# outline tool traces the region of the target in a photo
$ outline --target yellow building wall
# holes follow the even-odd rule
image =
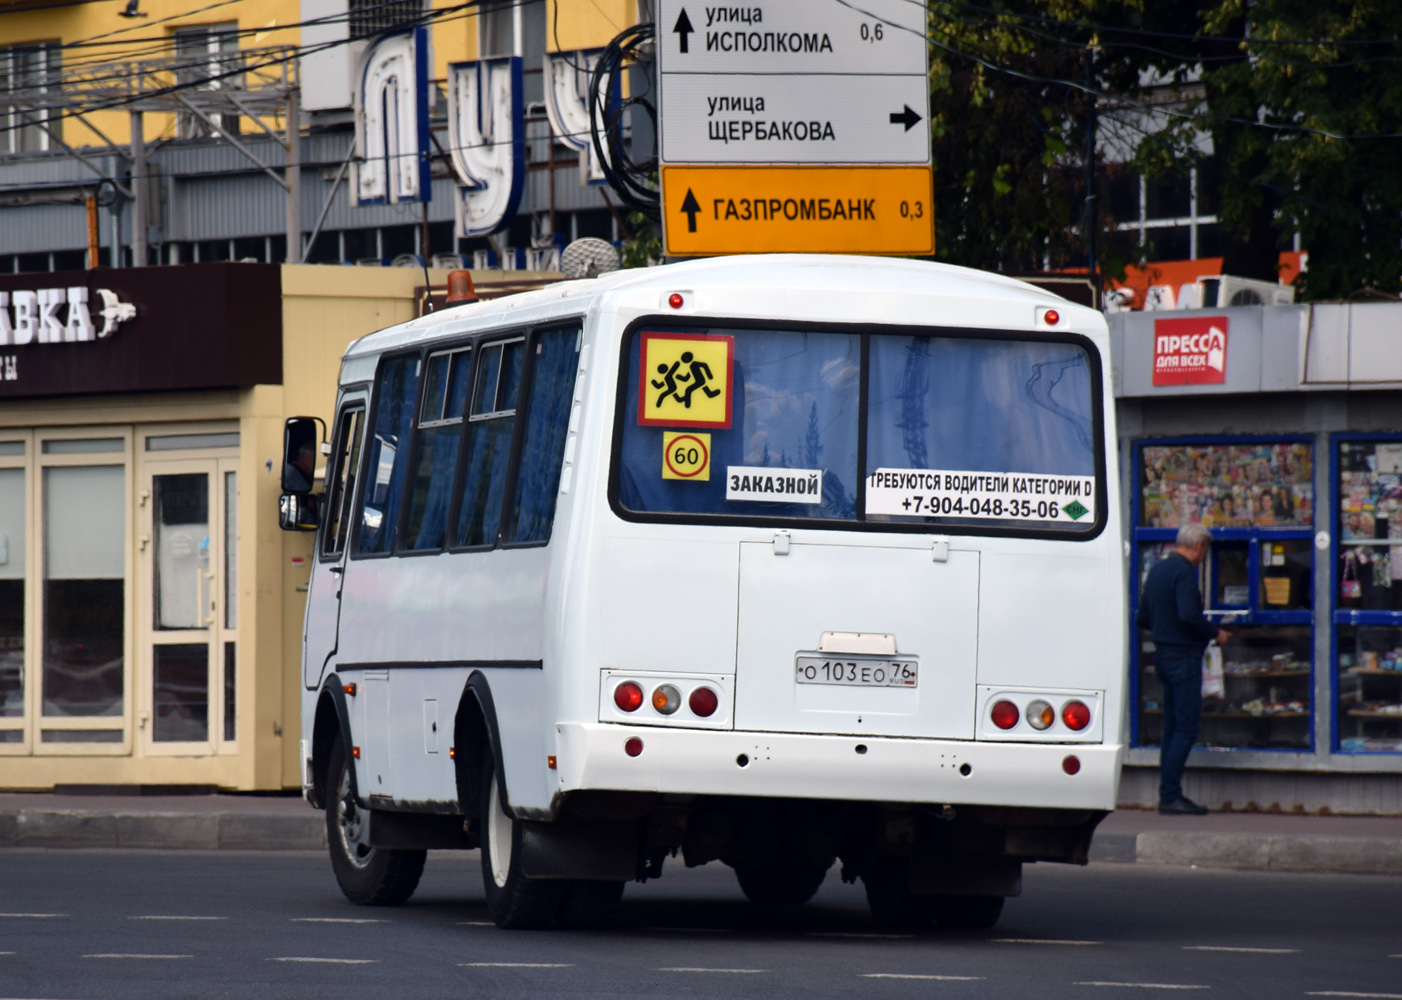
[[[110,0],[0,15],[0,47],[39,42],[84,43],[82,48],[64,48],[61,58],[65,73],[115,60],[172,56],[174,33],[181,28],[233,24],[250,33],[240,39],[242,49],[301,44],[299,0],[238,0],[208,9],[209,4],[191,4],[186,0],[141,0],[140,10],[150,16],[136,20],[118,16],[126,4]],[[558,51],[600,47],[637,20],[637,0],[546,0],[547,50]],[[446,13],[433,23],[434,79],[445,79],[447,64],[477,57],[478,18],[470,8]],[[92,111],[85,119],[118,146],[130,143],[131,118],[125,109]],[[103,139],[81,121],[69,118],[53,126],[65,143],[76,147],[105,145]],[[149,112],[143,116],[143,131],[146,142],[175,138],[175,115]],[[462,7],[461,0],[431,0],[435,11]],[[281,129],[281,116],[271,124]],[[245,132],[256,128],[245,124]]]
[[[637,0],[546,0],[547,50],[553,52],[603,47],[617,34],[637,22]]]

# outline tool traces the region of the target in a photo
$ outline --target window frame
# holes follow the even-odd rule
[[[1310,448],[1311,472],[1311,522],[1305,525],[1212,527],[1212,543],[1243,542],[1248,546],[1248,605],[1216,608],[1213,603],[1218,572],[1214,553],[1205,569],[1207,588],[1203,595],[1205,610],[1230,612],[1238,617],[1227,627],[1309,628],[1310,671],[1307,688],[1311,701],[1307,720],[1308,742],[1307,747],[1193,747],[1194,752],[1315,755],[1319,750],[1316,727],[1323,707],[1317,691],[1319,664],[1316,647],[1317,630],[1322,626],[1314,614],[1320,597],[1314,580],[1320,553],[1312,547],[1310,572],[1311,602],[1309,608],[1279,611],[1262,610],[1260,598],[1260,544],[1265,541],[1314,540],[1320,501],[1317,487],[1320,456],[1315,438],[1308,434],[1237,434],[1140,437],[1132,440],[1127,535],[1130,545],[1128,591],[1129,681],[1126,700],[1130,710],[1128,744],[1130,750],[1157,750],[1158,744],[1143,744],[1140,731],[1143,671],[1139,632],[1135,619],[1141,599],[1142,545],[1161,543],[1172,544],[1179,529],[1140,525],[1143,502],[1143,450],[1150,447],[1304,444]]]
[[[543,547],[552,541],[514,542],[504,541],[502,536],[518,477],[522,439],[521,426],[529,417],[535,370],[534,348],[541,333],[562,329],[576,330],[582,338],[587,320],[583,314],[533,324],[500,328],[428,341],[413,348],[388,351],[378,357],[374,376],[368,381],[363,434],[368,438],[378,416],[380,375],[386,363],[404,357],[418,356],[422,373],[416,395],[414,424],[408,460],[411,469],[417,464],[420,448],[420,420],[428,388],[427,365],[431,356],[469,351],[471,368],[467,403],[461,422],[463,430],[459,440],[444,544],[437,548],[407,549],[402,544],[403,531],[408,519],[411,482],[407,475],[402,487],[401,507],[390,545],[385,552],[365,553],[359,550],[359,517],[368,470],[369,448],[362,442],[360,475],[355,490],[356,531],[345,551],[349,559],[412,558],[444,554]],[[503,483],[503,505],[493,543],[480,545],[456,545],[455,534],[461,506],[468,424],[513,414],[513,423],[506,473]],[[522,341],[524,353],[515,409],[472,416],[470,412],[483,349],[495,344]],[[451,421],[430,421],[428,426],[447,426]]]
[[[1339,703],[1340,676],[1339,663],[1341,628],[1402,628],[1402,610],[1373,610],[1339,607],[1339,592],[1342,578],[1341,561],[1347,546],[1343,544],[1343,513],[1340,483],[1342,470],[1341,453],[1343,445],[1351,443],[1402,443],[1402,431],[1386,432],[1336,432],[1329,435],[1327,481],[1330,510],[1329,545],[1327,556],[1330,560],[1328,597],[1322,607],[1328,607],[1329,660],[1327,664],[1330,698],[1329,752],[1349,760],[1376,758],[1392,763],[1402,759],[1402,751],[1375,749],[1343,749]]]
[[[398,536],[405,514],[402,503],[392,529],[390,545],[380,552],[364,552],[360,545],[366,479],[368,475],[371,433],[376,424],[381,402],[379,388],[382,373],[386,364],[404,358],[413,357],[418,359],[420,368],[419,383],[416,389],[414,415],[416,421],[422,402],[426,379],[426,355],[423,347],[386,351],[377,360],[374,375],[370,381],[360,460],[361,464],[360,480],[356,485],[353,508],[355,513],[354,534],[349,540],[345,550],[351,560],[388,558],[397,554]],[[416,456],[413,444],[417,435],[411,434],[410,448],[406,461],[406,469],[411,468]],[[411,431],[417,431],[416,422],[411,427]]]
[[[360,476],[359,466],[364,454],[364,442],[369,416],[369,401],[366,397],[351,400],[338,409],[333,427],[331,462],[328,463],[322,494],[326,506],[320,522],[316,547],[318,561],[322,563],[340,563],[350,552],[352,539],[349,532],[349,523],[342,525],[344,540],[340,548],[328,553],[326,544],[329,527],[327,515],[331,513],[334,505],[341,501],[341,468],[342,460],[340,446],[344,443],[340,438],[343,432],[346,419],[358,410],[361,414],[359,431],[361,436],[361,454],[357,456],[355,475]],[[359,492],[361,483],[358,478],[352,485],[351,496],[347,511],[348,516],[355,514],[359,509]]]
[[[609,449],[608,500],[612,512],[625,522],[648,524],[701,524],[721,526],[824,530],[894,534],[995,537],[1088,542],[1100,537],[1109,521],[1106,457],[1103,369],[1102,353],[1088,337],[1073,333],[894,324],[864,324],[762,320],[731,317],[697,317],[689,322],[679,322],[679,317],[650,314],[630,322],[624,331],[619,344],[619,371]],[[622,463],[622,436],[628,416],[626,401],[630,386],[629,355],[635,337],[642,332],[699,332],[705,330],[753,330],[856,335],[860,337],[855,518],[851,521],[826,518],[634,511],[624,506],[618,493]],[[1091,417],[1093,424],[1093,472],[1096,482],[1096,519],[1081,531],[972,524],[866,521],[867,443],[871,337],[880,335],[1065,344],[1082,348],[1090,359]]]

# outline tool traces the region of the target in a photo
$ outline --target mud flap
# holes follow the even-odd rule
[[[522,821],[521,846],[522,873],[531,879],[570,879],[596,881],[631,881],[639,875],[639,824],[633,821],[613,822],[596,822],[564,820],[555,822]]]

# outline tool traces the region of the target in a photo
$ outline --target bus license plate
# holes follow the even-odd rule
[[[833,657],[800,655],[796,659],[796,682],[802,684],[823,684],[878,687],[900,687],[913,688],[918,686],[918,661],[910,658],[891,658],[860,656]]]

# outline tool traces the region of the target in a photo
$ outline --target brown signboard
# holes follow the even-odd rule
[[[282,382],[282,319],[279,265],[217,263],[143,268],[0,275],[0,400],[33,397],[238,387]]]

